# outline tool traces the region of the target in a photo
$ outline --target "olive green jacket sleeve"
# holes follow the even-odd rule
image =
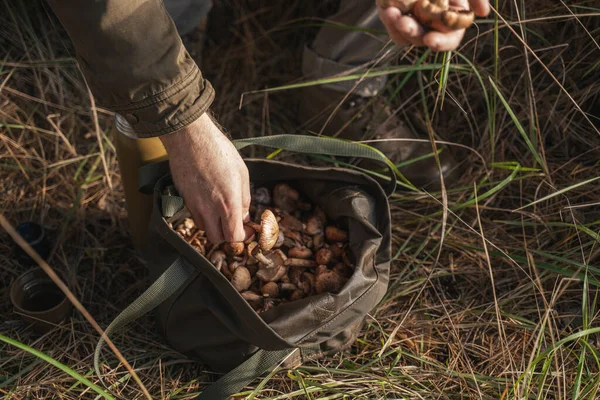
[[[170,133],[189,124],[206,112],[214,98],[214,91],[184,47],[174,24],[163,5],[162,0],[47,0],[74,43],[78,61],[88,84],[98,104],[123,116],[132,126],[137,136],[141,138],[154,137]]]

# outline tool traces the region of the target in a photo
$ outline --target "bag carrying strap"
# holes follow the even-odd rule
[[[244,362],[223,376],[194,399],[197,400],[225,400],[234,394],[238,393],[245,387],[265,372],[271,370],[283,362],[294,353],[300,349],[290,349],[271,351],[259,350]]]
[[[194,272],[194,268],[186,262],[184,258],[178,257],[167,269],[149,288],[115,318],[105,330],[104,334],[97,343],[94,354],[94,371],[104,385],[99,367],[100,355],[102,349],[105,343],[105,338],[109,336],[112,332],[141,317],[152,310],[166,300],[178,290]]]
[[[94,371],[104,385],[100,369],[100,355],[105,343],[105,338],[115,331],[141,317],[151,311],[179,290],[194,273],[194,268],[183,258],[179,256],[169,267],[149,288],[115,318],[105,331],[96,346],[94,354]],[[195,398],[201,400],[226,400],[233,394],[237,393],[265,372],[272,369],[283,362],[300,349],[294,348],[290,349],[271,351],[259,350],[244,362],[223,376]]]
[[[404,185],[412,188],[413,186],[400,172],[392,162],[380,151],[368,145],[335,138],[300,135],[284,134],[263,137],[239,139],[231,141],[238,151],[253,145],[285,150],[299,153],[362,158],[378,161],[391,169],[390,182],[385,192],[388,196],[395,192],[398,177],[403,181]],[[151,193],[157,180],[169,172],[168,162],[160,162],[142,166],[139,171],[139,190],[144,193]]]

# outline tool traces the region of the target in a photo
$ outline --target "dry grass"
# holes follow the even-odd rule
[[[596,399],[599,382],[598,323],[600,180],[557,192],[598,176],[600,113],[600,9],[595,1],[558,2],[538,1],[501,2],[499,27],[495,30],[493,16],[473,31],[460,52],[474,63],[487,91],[483,91],[475,73],[450,72],[443,109],[436,105],[439,73],[424,72],[421,97],[417,73],[394,102],[403,113],[423,109],[422,97],[431,113],[435,108],[434,129],[441,138],[467,147],[457,149],[466,169],[459,183],[448,191],[448,216],[444,219],[441,194],[397,192],[391,200],[394,225],[394,259],[389,294],[372,315],[353,349],[330,359],[274,375],[255,398],[374,398]],[[0,155],[0,211],[15,224],[24,220],[42,221],[51,231],[55,247],[49,263],[67,276],[71,288],[102,327],[146,287],[144,264],[131,249],[115,153],[109,139],[110,113],[99,110],[100,132],[96,130],[88,96],[67,39],[39,4],[4,3],[0,30]],[[221,23],[212,28],[202,68],[220,93],[214,109],[232,135],[248,136],[295,132],[296,90],[266,95],[238,108],[241,93],[298,81],[301,44],[316,30],[304,17],[326,13],[306,6],[305,2],[263,4],[235,2],[241,9],[219,8]],[[44,336],[35,336],[9,305],[9,282],[25,269],[12,259],[12,243],[3,232],[0,244],[1,334],[36,348],[99,384],[92,370],[92,351],[99,336],[79,314]],[[114,340],[155,398],[190,398],[216,376],[172,351],[160,339],[149,316],[134,323],[128,333]],[[0,394],[9,399],[95,398],[95,394],[61,371],[16,347],[0,344]],[[117,399],[141,399],[141,390],[115,361],[103,369]],[[507,108],[495,94],[490,77],[506,100]],[[423,51],[412,50],[407,60],[415,60]],[[528,148],[518,126],[533,144]],[[498,50],[494,50],[494,32],[498,32]]]

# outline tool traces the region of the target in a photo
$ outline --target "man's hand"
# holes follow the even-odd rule
[[[169,156],[171,172],[175,185],[182,196],[198,227],[206,232],[209,240],[216,244],[223,242],[240,242],[246,238],[243,222],[249,218],[250,195],[249,176],[247,168],[238,152],[230,141],[206,113],[199,119],[187,127],[161,138]]]
[[[433,30],[426,32],[425,27],[418,22],[415,18],[403,14],[398,8],[392,7],[385,9],[377,6],[379,16],[390,36],[393,41],[400,46],[404,46],[412,44],[418,46],[425,46],[436,52],[454,50],[458,47],[464,36],[465,31],[464,29],[448,32],[444,32],[444,27],[433,24]],[[450,0],[450,6],[454,9],[472,9],[477,16],[484,17],[489,14],[490,8],[488,0]]]

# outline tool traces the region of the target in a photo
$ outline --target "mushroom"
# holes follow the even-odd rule
[[[321,248],[321,249],[317,251],[315,258],[316,258],[316,262],[321,265],[326,265],[330,264],[333,260],[333,255],[332,251],[328,248]]]
[[[310,235],[314,236],[322,233],[324,224],[323,220],[319,217],[315,215],[309,217],[306,223],[306,225],[305,232]]]
[[[435,25],[443,28],[446,30],[456,30],[465,29],[474,23],[475,15],[471,10],[460,9],[456,10],[451,8],[449,0],[376,0],[381,8],[395,7],[400,9],[403,14],[412,13],[417,20],[424,25],[431,26]]]
[[[306,236],[304,243],[306,247],[312,250],[314,246],[313,239],[312,237],[308,236],[307,238]]]
[[[291,283],[287,282],[280,282],[278,283],[279,289],[280,294],[292,292],[298,289],[297,286]]]
[[[305,295],[310,295],[315,287],[315,285],[316,279],[314,274],[310,273],[304,272],[301,277],[299,281],[298,288],[303,290],[301,291],[303,291]]]
[[[239,266],[245,266],[249,258],[247,254],[243,253],[242,254],[242,255],[232,257],[233,261],[232,265],[233,264],[237,264],[232,268],[236,268]]]
[[[243,242],[233,242],[229,243],[225,243],[223,247],[225,251],[233,256],[237,256],[241,255],[244,251],[245,245]]]
[[[263,304],[263,297],[259,294],[258,294],[253,291],[245,291],[241,293],[241,296],[249,303],[252,308],[256,311],[260,310]]]
[[[195,222],[190,218],[185,218],[183,222],[183,224],[186,230],[190,231],[195,228],[196,228]]]
[[[287,274],[288,270],[287,266],[283,265],[280,265],[274,268],[264,268],[260,269],[256,272],[256,276],[263,282],[276,282],[280,280],[284,276]]]
[[[275,282],[282,278],[283,276],[287,274],[287,267],[285,264],[287,258],[284,253],[280,250],[276,250],[267,254],[263,254],[266,262],[260,261],[259,268],[256,275],[261,281],[266,282],[272,281]]]
[[[271,195],[269,190],[265,187],[260,187],[258,188],[257,188],[254,194],[253,199],[257,203],[263,205],[269,205],[271,202]]]
[[[334,243],[336,244],[329,245],[327,248],[332,252],[332,256],[334,260],[337,260],[341,259],[343,251],[343,245],[340,243]]]
[[[344,242],[348,240],[348,234],[346,231],[339,228],[335,226],[328,226],[325,230],[325,236],[328,241],[333,242],[338,242],[336,243]]]
[[[326,292],[331,293],[337,294],[341,289],[345,283],[345,279],[340,276],[339,274],[332,270],[326,268],[318,270],[315,280],[315,290],[317,294],[321,294]]]
[[[352,276],[353,270],[347,266],[342,262],[338,262],[335,266],[334,264],[333,270],[337,273],[342,277],[346,278],[350,278]]]
[[[292,188],[286,184],[279,184],[274,187],[273,192],[273,202],[277,208],[290,213],[296,209],[296,204],[299,199],[299,192]]]
[[[305,259],[309,259],[313,256],[313,252],[308,248],[304,247],[293,247],[295,248],[291,248],[288,252],[288,257],[291,258]]]
[[[299,268],[294,268],[290,270],[288,275],[289,281],[297,287],[300,287],[300,285],[304,271],[303,269]]]
[[[302,299],[306,296],[303,290],[297,289],[290,294],[289,299],[291,301],[296,301]]]
[[[285,236],[283,232],[281,231],[279,231],[277,240],[274,246],[272,247],[276,249],[281,247],[284,243],[285,239]]]
[[[221,270],[223,263],[225,263],[227,259],[227,255],[223,251],[219,250],[213,252],[210,258],[210,262],[214,265],[218,271],[222,271]]]
[[[250,286],[252,282],[251,278],[250,273],[247,268],[243,266],[239,266],[233,271],[233,275],[231,279],[231,283],[238,292],[242,292],[247,290]]]
[[[261,225],[251,222],[247,222],[246,224],[255,230],[259,235],[258,243],[261,250],[266,251],[271,250],[277,242],[279,235],[279,228],[276,217],[270,209],[265,209],[261,216]]]
[[[284,213],[282,218],[279,224],[280,228],[282,228],[285,230],[299,231],[303,231],[305,229],[306,225],[301,222],[300,220],[293,216],[287,213]]]
[[[275,299],[269,298],[265,298],[263,303],[263,307],[258,311],[259,313],[268,311],[277,305],[277,303]]]
[[[200,239],[196,238],[190,241],[190,245],[200,253],[200,254],[205,255],[206,253],[206,251],[204,245]]]
[[[442,13],[442,21],[445,27],[449,29],[454,30],[466,29],[474,23],[475,16],[473,12],[469,10],[447,10]]]
[[[301,246],[303,242],[303,238],[302,234],[296,231],[290,231],[288,230],[284,232],[285,239],[286,238],[290,239],[295,242],[296,246]],[[293,246],[287,246],[290,247],[295,247]],[[286,243],[285,241],[284,244]]]
[[[313,237],[313,248],[317,250],[323,247],[325,239],[323,233],[320,233],[314,236]]]
[[[262,296],[252,291],[245,291],[241,293],[241,295],[246,301],[251,302],[261,302],[262,300]]]
[[[441,21],[442,13],[449,8],[449,0],[420,0],[414,3],[412,12],[419,22],[429,26],[435,21]]]
[[[304,259],[294,258],[289,258],[285,261],[285,265],[291,267],[309,268],[313,268],[317,266],[318,265],[316,261]]]
[[[266,297],[277,297],[279,294],[279,285],[275,282],[268,282],[263,285],[261,289],[261,293]]]

